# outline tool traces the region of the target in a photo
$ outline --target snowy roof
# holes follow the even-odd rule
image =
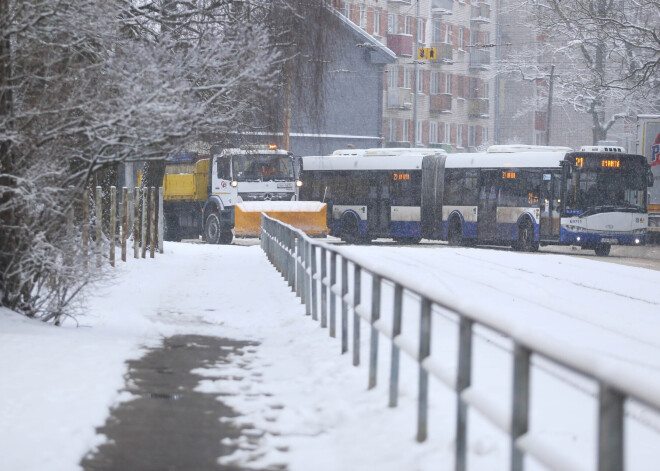
[[[477,167],[494,168],[538,167],[545,168],[559,167],[560,163],[564,158],[567,152],[546,152],[530,151],[528,152],[500,153],[466,153],[448,154],[445,166],[447,168]]]
[[[359,45],[363,47],[369,47],[373,52],[377,52],[384,56],[385,62],[390,63],[395,62],[397,57],[395,53],[377,40],[373,36],[369,34],[360,27],[351,21],[330,5],[325,5],[326,9],[340,21],[362,41]]]
[[[318,170],[331,170],[335,171],[350,170],[410,170],[421,169],[423,154],[413,152],[408,154],[389,155],[383,156],[349,155],[313,156],[306,156],[302,157],[303,167],[303,171]]]

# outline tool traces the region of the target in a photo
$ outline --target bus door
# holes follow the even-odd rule
[[[390,231],[390,223],[389,219],[391,203],[391,190],[390,186],[389,175],[383,175],[374,173],[369,180],[368,203],[367,208],[368,230],[371,237],[388,236]]]
[[[542,174],[541,188],[539,201],[540,205],[540,236],[543,238],[558,238],[560,234],[560,192],[561,170],[555,169],[545,169]]]
[[[477,216],[477,237],[482,240],[495,239],[497,232],[496,220],[498,195],[500,187],[501,177],[501,170],[481,170],[479,182],[479,198]]]

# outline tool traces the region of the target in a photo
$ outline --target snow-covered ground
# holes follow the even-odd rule
[[[201,334],[261,342],[233,363],[195,370],[200,377],[198,391],[212,393],[236,392],[221,399],[242,415],[235,420],[253,424],[265,433],[257,450],[243,449],[220,462],[236,462],[259,468],[285,463],[290,470],[452,470],[455,397],[440,382],[432,381],[428,440],[422,444],[415,442],[417,367],[402,356],[401,397],[398,409],[387,408],[389,345],[381,340],[379,386],[367,392],[366,360],[370,334],[365,324],[362,335],[363,367],[352,368],[350,355],[341,356],[339,341],[304,314],[304,308],[257,246],[215,246],[167,243],[164,256],[118,264],[114,278],[103,286],[91,288],[85,314],[59,328],[24,319],[4,309],[0,316],[0,470],[77,470],[82,457],[105,439],[94,431],[104,423],[111,407],[131,397],[123,391],[126,359],[139,357],[146,348],[157,346],[163,337],[178,334]],[[436,287],[438,294],[462,298],[465,306],[485,307],[516,325],[564,343],[567,350],[595,354],[613,368],[623,367],[633,375],[643,375],[650,386],[660,385],[660,272],[555,254],[526,254],[480,249],[370,247],[344,247],[345,252],[375,260],[406,278]],[[596,384],[536,360],[532,375],[531,430],[586,470],[595,468]],[[510,406],[510,341],[483,329],[475,329],[473,384],[506,413]],[[626,408],[627,469],[654,470],[660,460],[660,419],[634,403]],[[469,470],[506,470],[510,448],[505,437],[476,413],[469,414]],[[452,315],[434,314],[432,355],[451,372],[456,360],[456,323]],[[403,332],[414,344],[419,321],[408,315]],[[390,307],[391,289],[383,288],[384,319]],[[371,286],[367,277],[362,283],[366,300]],[[404,302],[413,309],[417,300],[407,295]]]

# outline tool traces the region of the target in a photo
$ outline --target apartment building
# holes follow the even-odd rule
[[[333,5],[346,17],[396,54],[396,62],[386,66],[383,83],[383,127],[384,145],[392,147],[419,146],[442,147],[452,151],[474,151],[491,143],[494,130],[494,88],[488,75],[494,56],[497,15],[489,0],[356,0],[348,1],[334,0]],[[434,47],[438,57],[432,60],[417,59],[417,47]]]

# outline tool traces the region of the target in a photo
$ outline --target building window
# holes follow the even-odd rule
[[[441,43],[443,38],[442,34],[442,30],[441,28],[442,24],[440,21],[434,20],[432,24],[432,43]]]
[[[489,98],[489,85],[488,83],[484,81],[481,85],[482,91],[482,98]]]
[[[398,68],[395,66],[388,66],[387,69],[387,78],[388,88],[394,88],[398,87]]]
[[[387,33],[390,34],[396,34],[397,30],[397,15],[393,13],[388,13],[388,26]]]
[[[367,20],[366,9],[365,5],[359,5],[359,25],[361,28],[366,29],[367,24]]]
[[[446,123],[444,129],[444,143],[448,144],[450,143],[451,129],[450,124],[448,123]]]
[[[459,50],[463,50],[464,33],[464,29],[463,27],[459,27],[458,34],[458,46]]]
[[[340,7],[339,9],[342,15],[343,15],[347,18],[350,18],[350,4],[347,3],[343,1],[340,1]]]
[[[429,123],[429,143],[438,143],[438,126],[437,122],[433,121],[432,121],[430,122]]]
[[[431,72],[430,79],[430,92],[432,95],[439,94],[440,92],[440,72]]]
[[[423,140],[423,122],[420,120],[417,121],[416,143],[417,145],[422,144]]]
[[[423,93],[423,71],[419,69],[416,75],[416,91],[419,93]]]
[[[448,94],[452,94],[452,78],[451,74],[446,74],[445,77],[445,93]]]
[[[463,125],[459,125],[461,124],[457,125],[457,136],[456,147],[458,148],[462,148],[463,146],[463,140],[462,135]]]
[[[401,141],[405,142],[409,142],[410,140],[410,128],[411,128],[410,124],[410,120],[406,119],[403,122],[403,135]]]
[[[395,123],[393,118],[387,118],[386,121],[386,139],[388,142],[392,142],[396,140],[395,131]]]
[[[410,16],[406,16],[405,19],[405,26],[404,33],[407,34],[411,34],[411,29],[412,17]]]
[[[476,126],[469,126],[468,129],[468,147],[475,147],[476,139]]]
[[[375,9],[374,14],[374,35],[380,35],[380,11]]]
[[[404,79],[403,88],[410,89],[411,89],[411,69],[409,68],[404,68]]]
[[[452,42],[452,27],[450,24],[446,24],[445,27],[445,32],[444,43],[449,44],[453,43]]]
[[[423,19],[419,18],[417,20],[417,41],[423,43],[424,41],[424,26]]]

